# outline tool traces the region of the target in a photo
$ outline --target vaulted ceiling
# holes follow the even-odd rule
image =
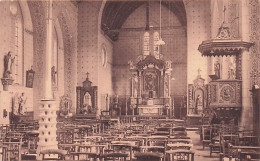
[[[108,0],[105,5],[102,16],[101,27],[104,32],[114,41],[118,34],[117,32],[110,32],[112,31],[119,30],[122,26],[130,14],[136,10],[139,7],[147,2],[148,2],[148,0],[144,1],[136,0],[123,0],[119,1],[113,0]],[[186,17],[186,13],[183,1],[181,0],[162,0],[162,4],[175,14],[179,20],[183,27],[187,25]]]

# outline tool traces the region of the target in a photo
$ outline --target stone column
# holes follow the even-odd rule
[[[247,51],[243,51],[242,54],[242,112],[240,125],[244,127],[246,129],[253,129],[253,111],[252,98],[250,90],[251,90],[250,77],[250,66],[251,68],[250,59],[250,53]],[[249,12],[249,1],[247,0],[241,0],[241,26],[241,36],[244,42],[245,41],[249,41],[250,32],[249,29],[249,23],[250,17]]]
[[[45,73],[45,90],[44,97],[41,101],[41,104],[39,108],[40,113],[39,126],[39,140],[37,150],[37,160],[41,160],[43,156],[40,156],[40,152],[43,150],[48,149],[58,149],[58,143],[56,139],[57,135],[56,134],[57,129],[56,128],[56,117],[57,119],[56,110],[56,102],[53,98],[52,88],[51,75],[51,70],[52,48],[52,41],[53,37],[52,32],[53,28],[52,9],[52,0],[49,0],[47,10],[47,33],[46,42]]]

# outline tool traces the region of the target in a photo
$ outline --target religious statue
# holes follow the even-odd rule
[[[82,111],[81,113],[85,114],[89,114],[92,113],[91,108],[92,108],[92,104],[91,95],[87,92],[84,96],[83,102],[83,106]]]
[[[234,60],[230,60],[229,66],[228,77],[230,79],[235,79],[236,77],[236,68]]]
[[[130,67],[130,69],[134,69],[134,62],[131,60],[129,60],[128,63]]]
[[[198,94],[196,99],[195,102],[195,113],[198,114],[198,110],[200,107],[200,110],[203,104],[202,102],[202,98],[200,94]]]
[[[171,67],[171,61],[169,60],[167,61],[166,62],[166,68],[170,69]]]
[[[118,95],[115,95],[114,99],[114,103],[118,104],[117,103],[119,102]]]
[[[215,74],[219,80],[220,76],[220,64],[217,60],[214,64],[214,70]]]
[[[4,69],[3,78],[12,78],[12,68],[14,63],[15,57],[12,57],[10,50],[7,55],[4,56]]]
[[[54,65],[51,69],[51,73],[52,83],[54,85],[56,85],[56,76],[57,72],[55,68],[55,67]]]
[[[27,99],[24,94],[23,92],[19,98],[18,96],[18,114],[24,115],[22,114],[24,114],[24,110],[23,112],[24,108],[23,110],[25,104]]]
[[[138,85],[138,77],[136,76],[133,78],[134,82],[134,89],[133,94],[134,98],[136,98],[138,94],[137,95]]]
[[[71,113],[72,107],[72,101],[68,95],[63,95],[65,96],[62,96],[60,100],[61,100],[60,103],[60,109],[59,113],[60,111],[60,116],[67,118],[67,117],[71,116],[72,112]]]

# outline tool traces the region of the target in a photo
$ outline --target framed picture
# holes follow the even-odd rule
[[[33,88],[34,74],[35,72],[31,69],[27,71],[26,72],[26,87],[31,88]]]

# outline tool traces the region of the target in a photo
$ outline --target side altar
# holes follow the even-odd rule
[[[172,106],[170,94],[170,88],[171,72],[172,70],[171,65],[171,61],[165,61],[160,58],[150,54],[151,55],[139,55],[137,62],[129,61],[131,76],[130,81],[131,79],[130,107],[133,111],[133,114],[138,115],[170,115],[170,111]]]

